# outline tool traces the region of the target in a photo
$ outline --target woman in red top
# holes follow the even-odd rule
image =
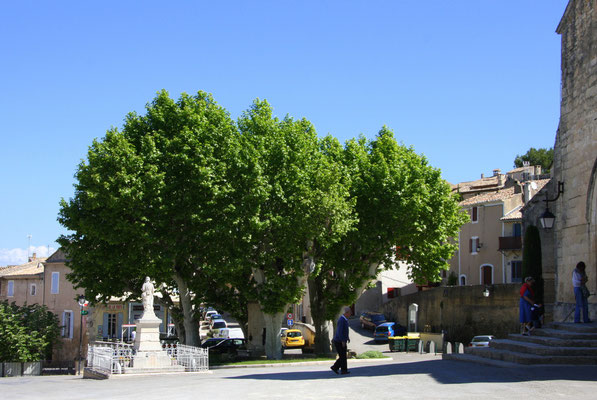
[[[532,277],[526,277],[525,281],[520,290],[520,300],[519,305],[520,309],[520,313],[521,333],[528,336],[533,329],[532,324],[532,317],[531,308],[534,304],[534,293],[532,287],[534,280]]]

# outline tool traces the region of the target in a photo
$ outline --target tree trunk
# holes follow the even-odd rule
[[[185,335],[184,340],[185,345],[198,347],[200,345],[199,326],[199,322],[195,317],[195,313],[193,307],[191,293],[184,279],[178,274],[174,274],[173,278],[176,283],[179,290],[179,297],[180,305],[182,310],[184,330]]]
[[[265,324],[266,334],[265,351],[267,359],[282,359],[282,348],[279,333],[285,314],[284,312],[280,312],[273,314],[269,314],[263,313]]]
[[[315,354],[326,354],[331,352],[330,334],[328,321],[325,319],[327,305],[323,293],[323,288],[320,280],[318,279],[309,278],[308,282],[311,310],[311,314],[315,328]]]

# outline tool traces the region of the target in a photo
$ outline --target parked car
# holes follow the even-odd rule
[[[212,321],[216,319],[223,319],[223,316],[221,314],[217,313],[215,314],[211,314],[210,317],[210,321]]]
[[[380,313],[366,311],[361,314],[360,318],[361,328],[365,328],[374,330],[377,326],[383,323],[387,322],[387,321],[384,315]]]
[[[214,330],[223,328],[227,328],[227,324],[225,320],[221,319],[211,319],[210,325],[210,329]]]
[[[379,325],[375,328],[374,335],[374,339],[376,342],[387,341],[388,337],[397,336],[398,326],[395,322],[386,322]]]
[[[288,329],[281,333],[280,340],[283,348],[299,348],[305,346],[305,341],[301,331],[297,329]]]
[[[208,321],[210,320],[212,315],[217,314],[219,313],[215,310],[209,310],[205,312],[205,317],[204,319]]]
[[[477,335],[479,336],[474,336],[468,346],[471,347],[489,347],[489,342],[496,338],[492,335]]]
[[[219,354],[228,353],[235,353],[239,348],[241,349],[246,347],[246,340],[238,338],[211,338],[204,341],[200,346],[205,349],[209,349],[210,353],[215,353]]]

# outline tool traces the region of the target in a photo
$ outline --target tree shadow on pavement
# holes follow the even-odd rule
[[[321,371],[294,371],[252,374],[231,377],[227,379],[245,379],[290,381],[334,379],[349,379],[361,377],[376,377],[381,376],[396,377],[420,374],[430,376],[440,383],[447,384],[517,382],[559,380],[582,381],[595,381],[597,374],[597,366],[548,366],[544,368],[528,367],[503,368],[464,362],[445,360],[433,360],[408,363],[397,363],[380,365],[351,367],[349,360],[350,375],[335,375],[328,367]]]

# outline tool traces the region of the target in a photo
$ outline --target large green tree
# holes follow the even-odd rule
[[[528,161],[532,165],[541,165],[543,173],[549,173],[553,162],[553,148],[548,149],[544,148],[534,149],[536,148],[531,147],[525,154],[521,155],[517,155],[514,161],[515,167],[523,167],[523,162]]]
[[[137,298],[145,275],[155,280],[166,304],[174,307],[173,293],[180,299],[174,313],[186,344],[199,344],[197,306],[202,298],[191,289],[198,270],[213,264],[220,245],[225,242],[235,211],[228,198],[232,190],[227,177],[228,172],[236,168],[238,137],[235,125],[226,110],[219,106],[209,94],[201,92],[194,96],[183,94],[177,102],[171,99],[166,91],[161,91],[147,107],[146,115],[128,114],[122,131],[111,128],[103,139],[94,141],[89,150],[87,159],[80,164],[76,174],[75,195],[70,201],[61,200],[59,222],[73,233],[59,237],[58,241],[67,253],[72,271],[68,278],[77,286],[85,288],[87,297],[100,301],[114,295],[121,296],[126,292]]]
[[[311,274],[309,281],[309,290],[311,298],[311,310],[316,329],[316,350],[321,353],[329,349],[328,321],[336,318],[342,305],[354,303],[371,279],[375,278],[382,269],[395,267],[397,260],[407,261],[409,276],[416,282],[436,281],[441,270],[448,267],[448,262],[457,247],[449,238],[457,236],[459,229],[466,221],[466,217],[461,211],[456,200],[451,194],[449,185],[442,178],[439,170],[430,166],[425,157],[417,154],[413,149],[397,143],[391,130],[384,126],[373,141],[362,138],[347,142],[343,150],[333,143],[327,147],[326,154],[341,163],[347,173],[351,198],[355,201],[354,218],[359,218],[355,229],[350,231],[322,253],[315,273]]]
[[[350,212],[352,207],[340,168],[320,151],[319,140],[311,123],[305,119],[297,120],[287,117],[281,120],[273,116],[272,108],[267,102],[257,100],[250,109],[240,117],[238,123],[243,145],[243,162],[247,167],[243,176],[239,176],[239,198],[243,211],[243,217],[231,239],[235,244],[234,255],[228,270],[248,278],[240,291],[250,294],[251,299],[258,302],[263,312],[266,328],[266,355],[270,358],[281,358],[281,348],[278,333],[288,306],[296,302],[303,293],[307,278],[317,261],[317,250],[328,247],[337,241],[350,229],[354,222]]]

